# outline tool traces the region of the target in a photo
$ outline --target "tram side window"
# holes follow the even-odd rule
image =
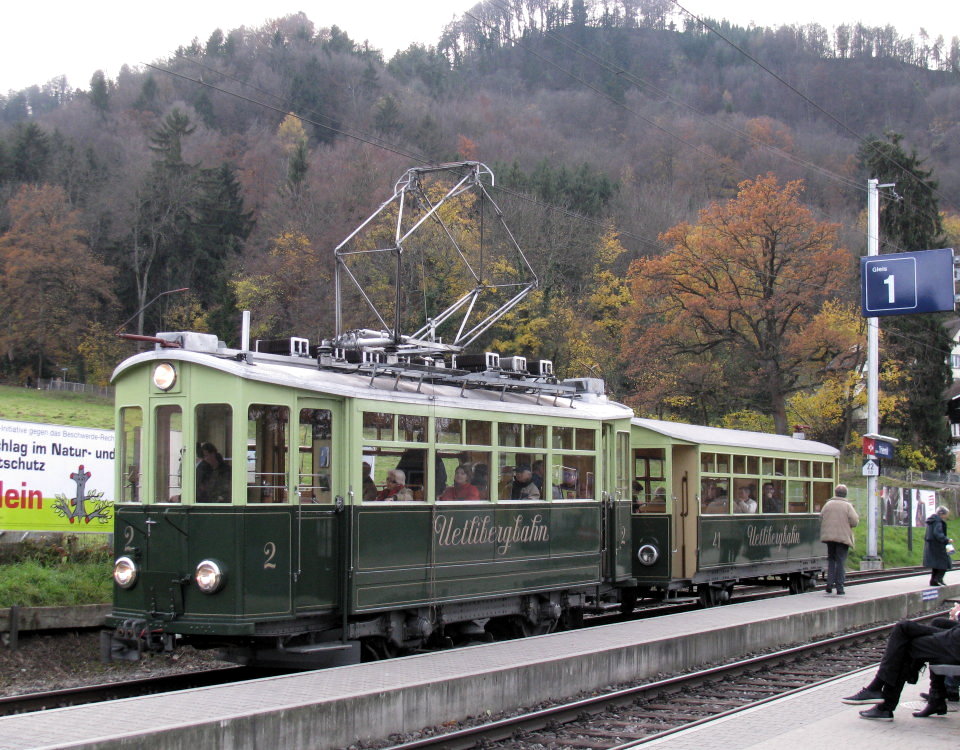
[[[332,503],[331,475],[333,465],[332,414],[330,410],[305,408],[300,410],[298,430],[298,487],[300,503]]]
[[[810,502],[809,494],[810,486],[808,482],[798,481],[792,481],[788,483],[788,512],[793,513],[805,513],[809,512]]]
[[[491,456],[489,452],[462,450],[437,451],[437,461],[444,466],[446,476],[453,479],[444,490],[437,492],[437,499],[441,501],[470,500],[490,500],[490,476],[489,471]]]
[[[248,408],[247,451],[247,479],[249,503],[278,503],[287,501],[287,458],[289,411],[288,407],[253,404]]]
[[[141,453],[142,441],[143,415],[140,407],[125,407],[120,409],[120,428],[121,440],[119,448],[118,464],[121,472],[121,485],[120,502],[140,502]]]
[[[784,500],[785,482],[782,480],[768,480],[763,483],[761,494],[761,513],[781,513],[785,511]],[[765,463],[769,459],[764,459]]]
[[[634,473],[632,485],[633,513],[661,513],[666,512],[666,502],[665,449],[635,449],[634,454]]]
[[[195,498],[197,502],[220,502],[229,503],[232,499],[232,407],[227,404],[200,404],[195,410],[196,450],[196,491]]]
[[[537,500],[546,498],[548,490],[545,480],[545,454],[522,452],[500,452],[499,457],[499,469],[498,496],[500,500]]]
[[[554,454],[551,479],[553,486],[553,496],[565,499],[594,499],[595,489],[595,465],[593,456]]]
[[[813,482],[813,512],[820,512],[823,506],[833,496],[833,485],[829,482]]]
[[[734,486],[733,513],[742,514],[756,513],[759,508],[757,482],[752,479],[746,479],[734,478]]]
[[[725,514],[730,513],[729,480],[725,478],[706,477],[702,480],[701,493],[701,514]]]
[[[426,449],[419,449],[396,447],[374,447],[368,446],[363,449],[362,459],[363,483],[363,498],[365,502],[374,501],[422,501],[426,499],[426,483],[428,478]],[[442,492],[446,485],[446,469],[438,452],[435,464],[438,491]]]
[[[155,444],[155,502],[162,503],[181,502],[182,461],[185,450],[183,439],[182,412],[180,407],[175,405],[164,405],[157,408],[155,414],[156,429]]]

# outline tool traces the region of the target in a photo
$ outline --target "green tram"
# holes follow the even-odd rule
[[[479,366],[357,357],[295,338],[270,352],[227,348],[212,335],[167,332],[150,338],[156,347],[122,362],[114,373],[118,432],[114,602],[103,644],[105,657],[135,659],[145,650],[170,650],[179,643],[220,650],[230,661],[263,666],[312,667],[345,664],[421,648],[537,633],[579,624],[584,613],[618,605],[629,610],[641,596],[699,595],[706,606],[722,602],[738,581],[762,581],[802,591],[825,564],[815,513],[832,492],[838,452],[827,446],[790,438],[635,419],[630,409],[605,397],[600,379],[553,379],[549,363],[498,362],[496,355],[483,355]],[[746,512],[736,500],[753,492],[753,511]]]
[[[633,418],[631,435],[632,491],[631,545],[636,589],[622,592],[626,606],[632,606],[632,595],[669,597],[681,593],[698,596],[705,607],[729,601],[735,583],[784,586],[796,594],[812,588],[814,579],[826,566],[825,547],[819,540],[819,510],[832,495],[837,477],[839,451],[825,444],[786,436]]]
[[[116,502],[113,637],[108,645],[114,657],[134,657],[144,649],[170,649],[176,641],[222,649],[227,658],[250,664],[312,666],[348,663],[401,650],[497,635],[543,632],[578,618],[600,592],[633,585],[628,468],[631,411],[603,395],[602,380],[563,381],[484,368],[472,371],[402,362],[351,363],[331,352],[310,353],[304,339],[292,339],[285,355],[226,349],[213,335],[158,334],[156,349],[127,359],[115,370],[120,498]],[[461,466],[469,470],[471,491],[457,489]]]

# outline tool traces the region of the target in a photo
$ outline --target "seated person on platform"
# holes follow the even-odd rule
[[[459,465],[455,471],[454,476],[454,484],[446,488],[437,499],[443,501],[456,500],[480,500],[480,494],[477,488],[472,482],[473,477],[471,469],[468,465]]]
[[[752,486],[743,486],[738,489],[737,497],[734,504],[734,513],[754,513],[757,511],[758,503],[753,497],[753,490]]]
[[[404,472],[399,469],[393,469],[388,471],[386,479],[386,485],[377,495],[375,499],[379,501],[409,501],[413,500],[413,496],[412,492],[406,485],[406,477]]]
[[[378,492],[374,481],[371,475],[371,467],[369,463],[363,461],[362,466],[362,500],[365,502],[377,499]]]
[[[532,471],[529,465],[521,464],[516,467],[514,473],[514,479],[511,486],[511,499],[540,499],[540,490],[533,481],[532,476]]]
[[[197,487],[196,498],[197,502],[231,502],[231,474],[230,467],[212,443],[205,442],[200,445],[202,457],[196,468],[196,479]]]
[[[898,623],[890,634],[877,674],[867,686],[854,695],[841,699],[846,704],[875,704],[872,708],[859,712],[862,718],[876,720],[892,720],[905,682],[917,683],[923,663],[960,665],[960,604],[956,604],[947,617],[935,618],[929,625],[906,620]],[[921,695],[928,701],[924,709],[913,713],[913,717],[924,718],[934,715],[947,715],[945,676],[930,673],[930,692]]]

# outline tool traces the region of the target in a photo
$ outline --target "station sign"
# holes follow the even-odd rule
[[[873,458],[867,458],[864,462],[862,468],[862,475],[866,477],[874,477],[879,476],[879,464],[877,460]]]
[[[888,441],[875,438],[863,437],[863,455],[880,458],[893,458],[894,454],[894,444]]]
[[[860,257],[862,315],[866,317],[953,311],[955,303],[954,283],[953,248]]]

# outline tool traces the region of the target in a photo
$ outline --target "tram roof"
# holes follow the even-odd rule
[[[774,434],[713,427],[634,417],[631,424],[644,428],[673,439],[691,443],[762,450],[839,456],[839,450],[824,443]]]
[[[632,417],[632,412],[629,408],[602,395],[586,394],[573,398],[545,393],[525,392],[488,387],[463,387],[447,382],[433,382],[406,377],[398,377],[388,369],[374,377],[370,371],[353,371],[318,368],[315,360],[305,358],[298,361],[289,357],[249,353],[246,359],[238,358],[239,351],[221,349],[217,354],[172,348],[143,352],[121,362],[113,372],[112,381],[131,368],[153,362],[176,361],[207,367],[239,378],[328,395],[396,403],[427,405],[452,409],[463,408],[579,419],[620,419]]]

